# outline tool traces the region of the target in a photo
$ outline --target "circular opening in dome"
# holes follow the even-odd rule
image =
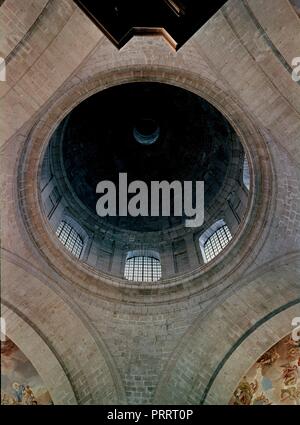
[[[135,126],[133,130],[133,133],[135,140],[141,144],[148,145],[150,145],[154,143],[158,140],[160,133],[160,129],[156,121],[152,119],[146,118],[141,118],[143,119],[139,119]]]
[[[99,269],[122,277],[122,269],[112,257],[126,258],[127,251],[156,252],[161,255],[163,278],[188,270],[213,259],[233,238],[245,216],[248,207],[250,176],[244,149],[234,129],[222,114],[204,99],[184,89],[166,84],[150,82],[140,82],[120,85],[106,89],[86,99],[73,109],[61,123],[53,134],[43,160],[40,177],[40,190],[44,211],[57,236],[73,254],[77,258]],[[186,182],[204,182],[204,221],[198,226],[190,228],[186,226],[186,219],[191,218],[184,206],[184,191],[180,201],[182,214],[177,214],[171,185],[175,182],[184,188]],[[136,195],[130,191],[130,185],[138,181],[143,183],[149,190],[143,200],[149,204],[149,215],[132,215],[121,212],[120,188],[124,182],[125,174],[127,207]],[[115,188],[116,215],[99,216],[96,208],[99,197],[98,182],[110,182]],[[152,195],[150,190],[153,182],[163,182],[170,185],[170,196],[169,215],[160,210],[155,215],[151,215]],[[192,188],[191,209],[195,210],[197,206],[197,192]],[[173,265],[168,269],[163,265],[164,260]],[[169,260],[166,252],[166,246],[170,247]],[[143,255],[138,255],[139,261],[144,262]]]
[[[181,88],[159,83],[144,83],[140,82],[115,86],[98,93],[80,103],[64,120],[51,138],[49,153],[51,157],[52,171],[58,184],[57,188],[64,198],[68,199],[69,209],[81,211],[81,217],[87,214],[100,226],[113,226],[114,230],[118,229],[143,233],[164,231],[184,225],[187,218],[182,200],[182,215],[176,214],[173,197],[170,198],[170,215],[163,214],[161,207],[157,215],[151,215],[151,195],[150,190],[152,182],[180,182],[183,188],[185,182],[203,181],[206,217],[210,217],[227,203],[226,196],[234,198],[236,192],[240,192],[242,171],[245,155],[241,144],[234,130],[223,115],[206,101],[195,94]],[[148,188],[148,216],[119,214],[119,175],[127,174],[127,186],[136,181],[144,181]],[[98,183],[103,181],[110,181],[116,186],[116,215],[103,217],[97,215],[96,207],[99,196],[96,191]],[[134,196],[128,192],[128,203]],[[194,206],[196,201],[194,191],[192,196]]]

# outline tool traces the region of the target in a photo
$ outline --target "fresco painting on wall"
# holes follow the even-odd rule
[[[31,363],[23,353],[10,339],[6,338],[5,341],[1,341],[1,405],[46,405],[53,404],[51,398],[40,377],[34,368]]]
[[[241,380],[230,402],[233,405],[300,405],[300,343],[294,341],[290,334],[275,345],[262,356],[258,360]]]

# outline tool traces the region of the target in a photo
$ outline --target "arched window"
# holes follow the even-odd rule
[[[82,238],[81,237],[71,225],[65,221],[61,221],[61,222],[57,229],[56,234],[61,242],[76,258],[80,258],[83,249],[84,243]]]
[[[140,282],[153,282],[158,281],[161,277],[161,268],[160,257],[158,253],[151,250],[145,251],[132,251],[128,253],[126,260],[125,266],[124,277],[128,280]]]
[[[224,220],[220,220],[215,223],[200,237],[199,242],[204,261],[207,263],[217,256],[226,246],[232,238],[231,232],[230,231]]]
[[[249,191],[250,189],[250,177],[249,164],[246,156],[245,155],[243,166],[243,182],[245,186]]]

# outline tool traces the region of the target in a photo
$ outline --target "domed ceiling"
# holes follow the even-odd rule
[[[84,205],[96,216],[96,203],[100,196],[96,192],[96,187],[99,182],[105,180],[113,181],[118,188],[119,173],[128,173],[128,181],[141,180],[148,184],[152,181],[188,181],[205,180],[205,208],[209,207],[222,189],[230,166],[233,151],[240,151],[242,156],[243,149],[234,131],[222,114],[202,98],[181,88],[160,83],[140,82],[112,87],[94,95],[81,103],[69,114],[61,125],[62,161],[64,172],[73,190]],[[111,217],[101,218],[97,216],[98,220],[125,229],[143,232],[164,230],[182,224],[184,217]]]

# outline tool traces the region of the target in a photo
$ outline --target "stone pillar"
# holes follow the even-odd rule
[[[56,231],[63,217],[64,212],[65,210],[65,206],[64,201],[65,200],[61,199],[54,211],[50,219],[49,220],[50,223],[52,228]]]
[[[160,254],[161,262],[162,274],[162,278],[166,278],[171,276],[175,274],[175,268],[173,250],[172,243],[164,243],[160,245]]]
[[[116,244],[112,256],[113,254],[111,265],[111,273],[114,275],[122,277],[124,276],[124,272],[126,253],[124,252],[124,248],[121,246]]]
[[[194,238],[194,234],[192,233],[189,234],[185,236],[185,240],[188,258],[189,260],[189,265],[190,269],[197,268],[195,267],[199,266],[199,259],[196,248],[195,244],[196,242]]]

